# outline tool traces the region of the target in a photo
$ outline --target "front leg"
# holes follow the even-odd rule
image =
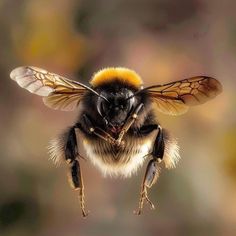
[[[122,140],[124,136],[128,131],[133,124],[135,122],[144,106],[143,102],[142,104],[141,102],[135,109],[132,113],[127,119],[120,132],[118,139],[116,141],[116,145],[119,146],[123,144],[122,141]]]
[[[88,132],[89,134],[93,134],[98,137],[109,143],[113,145],[115,145],[116,141],[113,137],[102,129],[98,127],[94,126],[94,125],[89,117],[85,114],[83,116],[83,121],[85,128],[85,132]]]
[[[85,126],[85,132],[87,132],[96,136],[113,145],[119,147],[123,145],[124,143],[122,140],[124,136],[133,124],[138,117],[139,114],[143,108],[143,103],[140,103],[129,116],[126,121],[121,130],[117,139],[115,139],[108,133],[102,129],[94,125],[91,119],[85,113],[83,116],[83,122]]]
[[[65,140],[65,156],[66,162],[70,165],[69,180],[73,189],[79,191],[79,199],[83,217],[87,217],[88,213],[85,209],[85,203],[84,188],[82,174],[78,157],[79,156],[78,149],[77,141],[76,137],[75,128],[79,128],[79,126],[75,126],[71,128],[64,134],[66,139]]]
[[[151,209],[155,209],[154,205],[151,201],[148,196],[147,189],[152,187],[156,182],[159,176],[160,172],[160,167],[158,167],[158,165],[162,160],[163,159],[165,146],[164,141],[164,137],[162,128],[158,125],[151,125],[153,126],[149,126],[149,130],[151,131],[156,128],[158,129],[158,133],[154,143],[153,150],[151,154],[152,158],[149,162],[147,166],[143,181],[141,187],[140,197],[138,210],[134,212],[135,214],[140,215],[142,211],[144,202],[146,200],[150,205]]]

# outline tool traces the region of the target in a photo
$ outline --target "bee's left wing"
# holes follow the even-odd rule
[[[222,86],[219,81],[213,78],[205,76],[197,76],[191,78],[169,83],[168,84],[152,86],[150,87],[144,88],[149,94],[153,101],[154,105],[156,105],[156,109],[166,114],[171,115],[179,115],[184,113],[188,110],[189,106],[193,106],[195,105],[202,104],[218,95],[222,90]]]
[[[45,104],[51,108],[66,111],[71,111],[75,109],[78,105],[81,99],[86,92],[86,91],[90,90],[94,91],[89,87],[76,81],[70,80],[61,76],[36,67],[28,66],[22,66],[24,67],[19,67],[13,70],[10,75],[11,79],[17,82],[19,86],[26,89],[32,93],[36,94],[40,96],[43,96],[43,100]]]

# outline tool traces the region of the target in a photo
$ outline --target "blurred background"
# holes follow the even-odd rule
[[[1,78],[0,121],[0,236],[38,235],[43,236],[55,235],[80,236],[95,235],[99,236],[118,235],[236,235],[236,97],[235,93],[236,55],[236,30],[235,1],[205,0],[79,0],[44,0],[38,1],[16,0],[0,0],[0,72]],[[75,121],[77,112],[63,112],[51,110],[43,105],[41,98],[33,95],[22,89],[9,79],[9,74],[12,69],[21,65],[33,65],[87,83],[95,71],[108,66],[124,66],[135,70],[141,75],[146,85],[163,83],[198,75],[208,75],[220,79],[225,91],[215,99],[203,105],[191,108],[187,114],[177,117],[171,117],[159,114],[159,120],[164,128],[169,129],[178,140],[182,159],[175,170],[163,170],[159,182],[150,190],[150,196],[157,208],[154,212],[146,205],[143,214],[138,217],[133,215],[133,210],[137,207],[141,181],[145,167],[130,179],[106,179],[87,161],[82,161],[87,206],[91,213],[86,220],[82,219],[76,192],[73,192],[67,182],[67,165],[62,165],[57,168],[48,159],[47,147],[49,140]]]

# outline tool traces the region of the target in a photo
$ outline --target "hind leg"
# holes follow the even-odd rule
[[[158,133],[154,143],[153,150],[151,154],[152,158],[149,162],[147,166],[143,181],[141,187],[140,197],[138,210],[134,212],[136,213],[134,214],[140,215],[142,211],[144,202],[146,200],[150,205],[151,209],[152,209],[156,208],[149,198],[147,190],[153,186],[159,177],[160,169],[158,165],[162,160],[163,159],[165,146],[164,141],[163,131],[161,127],[158,125],[155,126],[153,125],[149,127],[150,131],[152,131],[157,128],[158,129]]]
[[[75,126],[70,128],[69,128],[67,132],[64,134],[65,140],[65,156],[66,162],[70,165],[69,180],[73,189],[78,191],[79,195],[80,204],[82,212],[83,217],[86,217],[88,214],[86,210],[85,209],[85,203],[84,188],[82,174],[78,157],[79,156],[77,142],[75,130],[75,128],[79,128]]]

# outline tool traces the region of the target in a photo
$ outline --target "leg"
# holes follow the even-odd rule
[[[133,113],[129,116],[121,130],[121,131],[117,140],[116,141],[116,145],[118,145],[118,146],[122,144],[122,141],[123,137],[127,132],[132,125],[135,121],[137,119],[138,115],[142,109],[144,105],[142,104],[144,103],[140,103],[135,109]]]
[[[83,119],[84,123],[86,126],[89,133],[93,134],[107,142],[108,142],[113,145],[118,146],[122,145],[123,143],[122,141],[123,137],[137,118],[139,113],[143,107],[143,105],[142,103],[138,105],[134,111],[128,118],[126,122],[122,128],[118,138],[116,139],[115,139],[109,134],[100,128],[93,125],[92,122],[86,114],[84,116],[83,114]]]
[[[144,201],[145,199],[150,205],[151,209],[155,209],[155,207],[154,205],[148,197],[147,188],[151,188],[152,186],[156,181],[159,176],[159,169],[157,166],[157,161],[153,160],[150,160],[147,166],[145,174],[141,187],[140,198],[139,203],[139,207],[137,211],[134,211],[135,214],[140,215],[143,207]]]
[[[158,125],[156,128],[158,128],[158,133],[156,138],[154,144],[153,150],[151,154],[153,158],[149,162],[147,166],[143,181],[141,187],[140,198],[139,203],[139,207],[137,211],[135,211],[135,214],[140,215],[143,207],[144,200],[146,200],[150,205],[152,210],[153,209],[155,208],[153,203],[152,203],[148,197],[147,189],[152,187],[152,185],[156,182],[158,178],[160,173],[160,169],[157,165],[162,161],[164,154],[164,149],[165,149],[163,133],[162,128]],[[156,127],[154,125],[153,127],[154,129]]]
[[[79,199],[83,217],[85,217],[89,214],[85,211],[85,206],[84,187],[83,182],[82,175],[79,162],[77,158],[79,156],[75,130],[76,127],[71,127],[67,133],[67,137],[65,147],[65,158],[67,162],[70,166],[69,180],[73,189],[79,191]]]
[[[98,127],[94,127],[94,124],[93,126],[92,122],[86,114],[84,114],[83,117],[84,124],[86,125],[87,131],[88,132],[95,135],[100,138],[107,142],[111,143],[113,146],[116,142],[116,140],[109,134],[100,128]]]

